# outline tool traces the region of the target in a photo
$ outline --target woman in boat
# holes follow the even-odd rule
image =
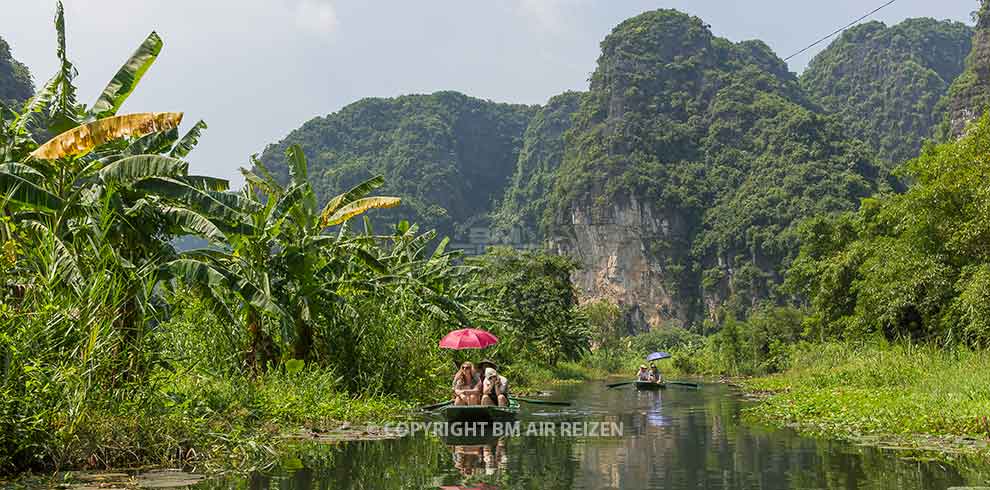
[[[650,372],[649,370],[651,381],[657,383],[662,383],[662,375],[654,362],[651,362],[650,367]]]
[[[452,388],[454,393],[454,405],[479,405],[481,396],[481,384],[480,373],[471,362],[464,362],[453,378]]]
[[[483,383],[481,405],[488,405],[508,406],[508,379],[498,374],[495,368],[491,367],[485,367],[485,375]]]
[[[637,381],[650,381],[650,374],[645,365],[641,365],[637,374]]]

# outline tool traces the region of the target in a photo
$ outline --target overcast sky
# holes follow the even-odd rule
[[[237,167],[247,166],[248,156],[283,138],[287,133],[313,117],[326,115],[363,97],[452,90],[495,101],[537,104],[564,90],[585,90],[599,52],[598,42],[620,21],[652,8],[675,8],[697,15],[709,23],[716,34],[734,40],[763,39],[783,58],[882,4],[884,0],[654,0],[66,0],[69,54],[79,70],[79,98],[90,105],[114,72],[152,29],[165,39],[164,51],[122,111],[184,111],[186,127],[203,118],[210,126],[191,158],[193,171],[228,178],[237,186],[241,181]],[[55,0],[0,0],[0,35],[10,43],[15,57],[28,65],[39,86],[56,70],[52,21]],[[899,0],[873,17],[890,25],[909,17],[927,16],[970,22],[970,13],[977,8],[977,0]],[[791,70],[800,73],[811,57],[828,43],[791,61]]]

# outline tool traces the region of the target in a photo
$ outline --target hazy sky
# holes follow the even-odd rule
[[[621,20],[655,8],[676,8],[702,17],[716,34],[734,40],[763,39],[783,58],[881,4],[884,0],[679,0],[657,1],[622,0],[65,0],[69,54],[81,73],[77,79],[80,99],[90,105],[109,78],[152,29],[165,39],[164,51],[122,111],[184,111],[186,127],[203,118],[210,126],[191,158],[194,172],[230,178],[235,185],[241,182],[237,167],[247,165],[247,156],[278,140],[310,118],[325,115],[363,97],[452,90],[495,101],[538,104],[567,89],[584,90],[599,53],[599,41]],[[48,79],[56,68],[52,22],[55,0],[0,0],[0,36],[10,42],[15,57],[29,66],[38,86]],[[907,17],[927,16],[969,22],[978,0],[900,0],[873,17],[892,25]],[[791,71],[799,72],[823,45],[791,61]]]

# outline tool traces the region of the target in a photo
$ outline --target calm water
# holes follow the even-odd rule
[[[963,485],[988,485],[990,469],[961,469],[943,463],[908,461],[891,452],[799,437],[790,432],[754,427],[740,420],[740,410],[747,405],[724,386],[707,385],[701,390],[670,388],[661,392],[638,392],[630,386],[606,391],[599,382],[558,388],[553,398],[574,400],[574,408],[524,406],[520,426],[521,435],[456,440],[421,434],[390,441],[358,442],[335,445],[303,444],[278,469],[242,479],[214,480],[200,484],[199,489],[227,488],[338,489],[461,488],[498,489],[756,489],[817,488],[842,489],[941,489]],[[602,422],[622,429],[622,437],[600,437],[560,435],[567,422],[573,430],[576,422]],[[553,422],[556,435],[528,436],[524,432],[544,422]]]

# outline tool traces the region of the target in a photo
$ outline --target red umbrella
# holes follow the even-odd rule
[[[458,350],[467,349],[481,349],[498,343],[498,338],[492,334],[483,330],[470,328],[466,328],[449,332],[439,343],[440,348],[445,348]]]

